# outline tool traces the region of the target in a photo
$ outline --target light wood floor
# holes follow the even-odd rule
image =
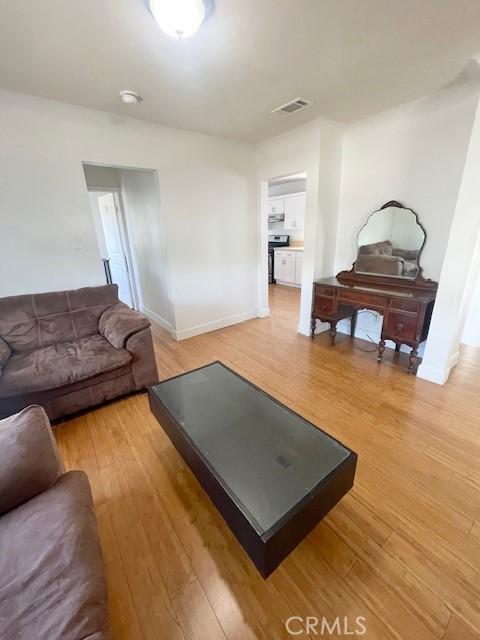
[[[60,424],[55,431],[67,467],[85,469],[92,484],[108,577],[112,631],[114,639],[177,640],[239,640],[302,637],[288,635],[283,625],[289,616],[326,616],[330,623],[337,616],[365,616],[368,639],[467,640],[480,637],[480,353],[466,350],[448,385],[442,388],[407,375],[392,359],[404,356],[387,350],[384,365],[377,366],[375,354],[362,352],[347,336],[340,335],[336,349],[330,349],[326,333],[314,340],[297,335],[298,291],[276,287],[271,296],[272,318],[255,320],[175,344],[166,334],[157,339],[158,366],[162,379],[218,358],[354,449],[359,455],[355,487],[265,582],[258,573],[151,415],[145,394],[123,399]]]

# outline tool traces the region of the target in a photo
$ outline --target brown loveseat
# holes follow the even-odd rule
[[[18,414],[0,421],[0,638],[8,640],[103,640],[107,638],[108,611],[104,569],[89,483],[86,475],[80,471],[64,472],[46,414],[40,406],[30,406]]]
[[[359,248],[355,268],[357,272],[379,274],[389,276],[393,276],[414,277],[418,271],[418,251],[398,249],[393,248],[392,243],[388,240],[385,241],[364,245]]]
[[[158,377],[149,320],[143,315],[134,311],[118,300],[118,286],[113,284],[75,290],[0,298],[0,417],[8,416],[31,404],[41,404],[51,420],[145,387],[158,381]]]

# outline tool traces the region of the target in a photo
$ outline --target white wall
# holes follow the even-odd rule
[[[340,205],[335,263],[335,272],[350,268],[356,256],[356,236],[369,214],[387,201],[395,199],[416,211],[427,232],[427,240],[421,259],[425,277],[439,280],[454,213],[478,96],[478,87],[462,86],[405,105],[359,122],[348,127],[344,139]],[[381,318],[373,323],[371,315],[358,317],[357,336],[366,337],[367,331],[375,342],[380,338]],[[341,331],[349,331],[349,321],[343,321],[337,328]]]
[[[461,339],[461,343],[471,346],[480,347],[480,269],[476,275],[476,280],[474,284],[471,299],[469,305]]]
[[[273,179],[293,174],[306,172],[306,209],[304,231],[304,253],[299,332],[309,335],[313,280],[316,274],[328,269],[332,270],[335,247],[336,223],[337,212],[335,201],[338,185],[343,126],[320,119],[309,124],[264,142],[258,145],[258,174],[260,181],[264,182],[263,193],[259,194],[259,206],[263,204],[263,215],[260,222],[260,253],[259,257],[260,271],[259,308],[268,307],[267,264],[267,227],[266,204],[267,187],[265,183]],[[321,238],[317,238],[317,229],[320,229]]]
[[[151,171],[120,169],[120,173],[122,198],[126,216],[128,233],[133,250],[133,257],[136,279],[140,286],[142,310],[155,321],[171,331],[176,330],[170,288],[169,268],[166,243],[165,223],[161,208],[161,196],[156,173]]]
[[[465,163],[443,265],[424,358],[419,368],[418,376],[442,384],[446,382],[451,370],[458,360],[460,341],[472,296],[480,268],[480,217],[479,213],[480,191],[480,102],[477,107],[472,129]]]
[[[96,192],[89,192],[90,206],[93,218],[97,240],[100,258],[108,258],[108,254],[103,226],[102,223],[98,200],[99,196],[105,193],[97,190]]]
[[[277,183],[270,183],[268,189],[268,193],[269,197],[281,196],[290,194],[295,193],[305,192],[306,188],[306,178],[284,181]]]
[[[85,179],[89,189],[119,189],[121,186],[121,177],[118,169],[114,167],[98,166],[97,165],[85,164],[83,168],[84,169]]]
[[[110,114],[5,91],[0,91],[0,212],[2,233],[0,237],[0,272],[16,275],[0,279],[0,296],[78,287],[103,283],[104,278],[83,170],[82,162],[114,166],[149,168],[157,171],[160,182],[171,273],[171,295],[179,338],[254,316],[257,312],[256,285],[257,220],[256,215],[256,160],[254,146],[172,129]],[[82,236],[84,249],[73,250],[73,239]],[[235,243],[231,238],[232,220],[235,227]]]

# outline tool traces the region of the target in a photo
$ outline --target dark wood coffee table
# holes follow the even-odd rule
[[[262,575],[266,578],[348,491],[353,486],[357,457],[354,452],[303,418],[221,363],[215,362],[198,369],[166,380],[148,389],[151,410],[165,431]]]

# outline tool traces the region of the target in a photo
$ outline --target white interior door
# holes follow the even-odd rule
[[[119,299],[130,307],[133,307],[133,302],[128,269],[125,251],[123,245],[118,213],[113,193],[109,193],[98,197],[98,205],[104,234],[107,253],[113,283],[118,284]]]

